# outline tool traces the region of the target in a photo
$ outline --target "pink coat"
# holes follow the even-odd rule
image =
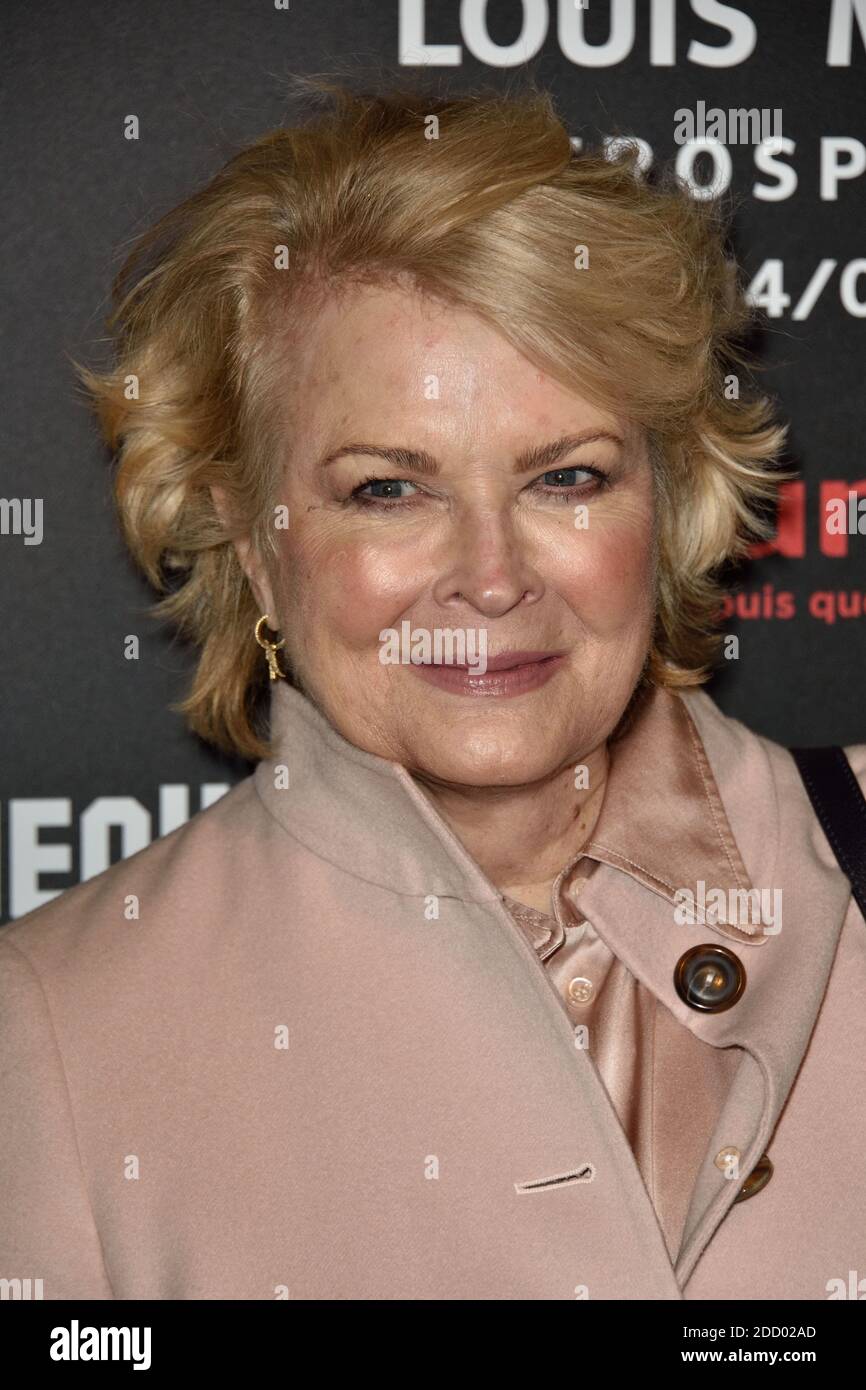
[[[0,932],[0,1280],[42,1280],[45,1299],[828,1299],[866,1276],[866,924],[811,810],[789,753],[723,715],[704,691],[681,695],[696,724],[720,798],[720,840],[733,839],[753,884],[782,888],[785,925],[758,948],[704,925],[694,941],[721,941],[746,963],[748,985],[737,1005],[719,1014],[695,1013],[678,998],[672,976],[684,942],[664,890],[602,862],[580,896],[583,913],[645,987],[707,1044],[744,1050],[692,1192],[679,1256],[672,1262],[631,1149],[587,1053],[575,1048],[572,1029],[540,961],[490,883],[403,769],[348,745],[305,698],[282,683],[272,697],[277,756],[184,826]],[[713,1158],[734,1145],[747,1173],[765,1152],[775,1167],[768,1186],[744,1202]],[[866,786],[866,744],[847,750],[861,785]]]

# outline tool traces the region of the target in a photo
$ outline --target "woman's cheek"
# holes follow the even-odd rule
[[[338,544],[326,553],[303,555],[297,569],[296,587],[306,625],[315,625],[320,635],[338,636],[351,645],[359,648],[377,643],[381,628],[393,625],[413,603],[418,591],[418,567],[417,544],[397,544],[392,540],[388,545],[365,542]]]
[[[653,610],[654,568],[654,552],[650,524],[639,526],[600,526],[582,533],[579,545],[572,552],[572,564],[567,582],[570,605],[593,629],[609,631],[634,626],[646,620]]]

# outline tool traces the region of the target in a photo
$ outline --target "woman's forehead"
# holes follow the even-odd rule
[[[316,419],[358,424],[442,423],[463,411],[495,411],[499,421],[510,426],[524,419],[528,428],[579,427],[620,423],[616,414],[569,390],[519,352],[498,329],[467,308],[438,301],[408,286],[362,285],[326,300],[297,337],[297,349],[285,363],[286,382],[294,398],[295,411],[310,427]]]

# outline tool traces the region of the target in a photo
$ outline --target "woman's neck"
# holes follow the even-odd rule
[[[607,747],[604,743],[581,761],[588,771],[588,787],[575,788],[575,763],[569,764],[544,781],[526,786],[478,788],[431,782],[417,775],[416,779],[466,849],[493,884],[509,896],[546,912],[550,907],[550,888],[561,869],[591,837],[603,799],[608,767]]]

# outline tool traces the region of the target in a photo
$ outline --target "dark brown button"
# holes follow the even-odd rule
[[[745,1200],[757,1194],[768,1184],[773,1172],[773,1164],[765,1153],[755,1166],[742,1185],[740,1191],[735,1199],[735,1203]]]
[[[712,944],[693,947],[680,958],[674,972],[674,982],[679,997],[690,1007],[699,1011],[716,1013],[730,1008],[741,996],[746,986],[746,972],[739,958],[728,947]]]

